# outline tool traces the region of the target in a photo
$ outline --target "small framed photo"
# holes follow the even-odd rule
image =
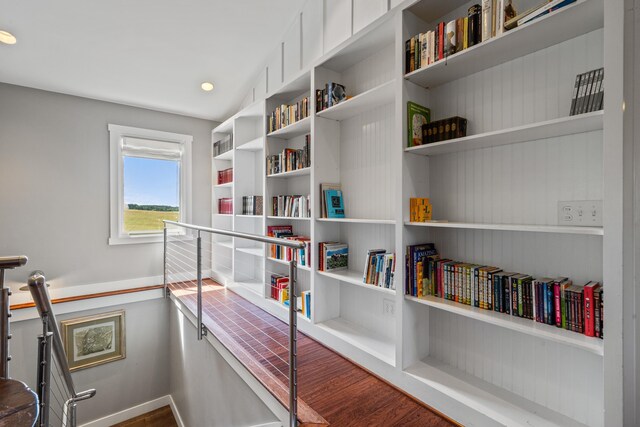
[[[125,314],[123,310],[61,321],[63,341],[70,371],[74,371],[91,367],[125,358]]]

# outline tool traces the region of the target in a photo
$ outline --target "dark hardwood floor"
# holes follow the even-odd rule
[[[371,427],[412,426],[450,426],[457,425],[364,369],[303,334],[299,333],[298,348],[299,420],[304,425],[365,426]],[[257,379],[284,405],[288,408],[288,325],[234,293],[208,280],[203,292],[203,321],[206,326]],[[191,284],[172,284],[169,289],[189,309],[195,313],[196,301],[195,290]]]
[[[171,410],[170,406],[166,406],[120,423],[116,424],[111,427],[176,427],[178,426]]]

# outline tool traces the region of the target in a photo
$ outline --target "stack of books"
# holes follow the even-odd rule
[[[217,178],[217,183],[218,185],[232,182],[233,180],[233,168],[229,168],[224,170],[218,171]]]
[[[232,149],[233,147],[232,139],[232,135],[230,134],[218,141],[214,142],[213,147],[213,157],[216,157]]]
[[[270,286],[271,290],[270,294],[272,298],[282,303],[288,299],[288,293],[289,277],[277,274],[272,274],[271,279]]]
[[[585,286],[574,285],[570,279],[565,277],[551,278],[535,278],[531,275],[504,271],[499,267],[479,265],[440,258],[432,243],[408,246],[406,256],[406,284],[405,292],[409,295],[417,297],[433,296],[475,307],[535,321],[594,337],[603,338],[603,289],[599,282],[588,282]]]
[[[305,196],[297,195],[281,195],[272,197],[272,216],[286,217],[309,218],[311,217],[310,205],[309,200],[309,195]]]
[[[598,111],[603,108],[604,90],[604,68],[590,71],[576,76],[573,93],[570,111],[570,115],[584,114],[589,112]]]
[[[333,271],[346,270],[348,267],[348,244],[337,242],[321,242],[319,245],[319,270],[328,272]]]
[[[345,213],[343,195],[340,184],[325,184],[320,184],[320,205],[321,209],[320,216],[322,218],[345,218]]]
[[[293,233],[293,227],[290,225],[273,225],[271,226],[267,226],[267,235],[273,237],[302,242],[305,242],[305,248],[301,249],[294,249],[282,246],[283,245],[269,245],[269,257],[271,258],[288,262],[292,260],[294,252],[296,253],[296,257],[297,265],[302,266],[310,266],[311,242],[310,237],[297,235]]]
[[[242,215],[263,215],[263,196],[242,196]]]
[[[218,201],[218,213],[221,214],[232,214],[233,212],[233,199],[231,198],[219,198]]]
[[[310,154],[310,136],[308,133],[305,137],[305,141],[304,148],[300,149],[294,149],[286,148],[276,155],[267,156],[266,161],[266,165],[267,175],[273,175],[310,167],[311,163]]]
[[[425,144],[443,141],[452,139],[465,137],[467,129],[467,119],[457,116],[452,117],[432,122],[422,125],[422,143]]]
[[[326,84],[324,89],[320,89],[316,90],[316,112],[322,111],[348,99],[345,86],[337,83],[332,82]]]
[[[309,97],[306,97],[292,105],[282,104],[275,109],[268,118],[268,133],[270,133],[292,124],[309,116]]]
[[[395,289],[393,278],[395,270],[395,257],[393,253],[388,252],[384,249],[369,249],[365,260],[365,264],[363,278],[363,283],[389,289]]]
[[[410,222],[424,222],[432,220],[432,206],[429,198],[410,198]]]

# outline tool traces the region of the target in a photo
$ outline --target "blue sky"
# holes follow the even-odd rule
[[[124,156],[124,198],[125,204],[133,203],[138,204],[146,204],[178,206],[179,192],[179,165],[177,161],[130,157]]]

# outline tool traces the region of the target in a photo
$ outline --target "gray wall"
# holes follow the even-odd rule
[[[97,391],[96,397],[78,404],[79,424],[115,413],[134,406],[169,394],[169,338],[167,334],[169,327],[169,302],[163,298],[115,307],[110,307],[59,316],[58,320],[124,309],[125,313],[126,341],[126,358],[121,360],[83,370],[77,371],[72,374],[76,387],[80,391],[94,387]],[[39,319],[12,323],[11,358],[11,377],[25,382],[35,390],[36,381],[37,337],[43,330]]]
[[[206,340],[196,341],[196,327],[171,303],[170,314],[170,388],[172,397],[186,426],[191,427],[205,426],[210,427],[238,427],[255,425],[278,421],[276,417],[256,395],[235,371],[231,368],[220,354]]]
[[[72,286],[160,275],[162,271],[161,243],[109,246],[109,146],[108,123],[193,135],[193,223],[210,226],[211,199],[210,132],[215,124],[210,121],[4,84],[0,85],[0,194],[0,255],[27,254],[30,259],[28,267],[8,274],[8,281],[24,283],[29,271],[36,268],[44,271],[53,287]]]

